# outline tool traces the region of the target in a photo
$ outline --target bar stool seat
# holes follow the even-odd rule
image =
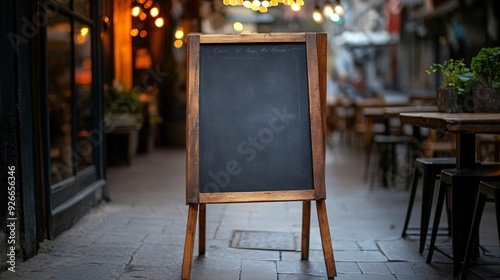
[[[441,171],[440,178],[439,194],[434,218],[431,237],[428,254],[426,262],[430,264],[434,251],[438,251],[447,257],[453,260],[454,266],[454,276],[458,276],[460,269],[462,259],[458,260],[454,259],[453,255],[464,256],[466,252],[462,252],[460,248],[453,247],[454,254],[451,255],[435,245],[443,205],[449,189],[453,195],[453,191],[457,186],[458,182],[468,190],[461,190],[465,191],[471,195],[469,200],[464,200],[460,206],[451,206],[453,215],[457,215],[457,217],[452,217],[452,223],[459,217],[463,220],[468,213],[462,215],[455,213],[464,209],[474,209],[476,196],[478,187],[480,181],[500,181],[500,165],[492,165],[480,165],[473,168],[451,169],[445,169]],[[452,228],[451,235],[460,234],[456,238],[460,239],[461,244],[466,244],[467,239],[459,232],[455,233]],[[470,229],[470,223],[467,232],[468,233]],[[473,213],[469,213],[471,217]],[[470,221],[464,221],[468,223]]]
[[[422,254],[424,250],[428,232],[435,186],[436,181],[439,177],[441,170],[453,168],[456,166],[456,157],[432,157],[430,158],[417,158],[415,162],[410,193],[410,198],[405,221],[402,233],[402,237],[415,234],[420,235],[419,242],[419,253]],[[409,224],[420,177],[422,177],[422,203],[420,228],[409,228]],[[408,233],[409,230],[419,230],[419,233]],[[447,235],[451,235],[450,226],[447,229]],[[447,222],[451,222],[449,218]]]
[[[481,277],[481,275],[475,271],[469,268],[470,263],[472,259],[473,248],[477,245],[479,245],[474,243],[479,239],[477,237],[482,216],[485,205],[488,200],[495,202],[495,210],[497,226],[497,234],[500,241],[500,182],[491,182],[481,181],[479,184],[478,193],[472,222],[472,226],[469,234],[466,251],[464,259],[462,275],[461,279],[465,280],[467,276],[469,270],[475,274]]]

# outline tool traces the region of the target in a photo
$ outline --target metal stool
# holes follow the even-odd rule
[[[435,186],[436,181],[439,177],[441,170],[445,169],[454,168],[456,165],[456,158],[452,157],[437,157],[435,158],[417,158],[415,162],[410,193],[410,199],[402,234],[403,238],[409,235],[414,235],[412,234],[420,235],[419,244],[419,253],[422,254],[424,250],[428,232]],[[419,177],[422,177],[422,203],[420,228],[408,228],[418,185]],[[408,230],[416,230],[418,229],[420,233],[407,233]],[[450,227],[448,225],[447,235],[451,235]],[[451,222],[449,218],[447,222]]]
[[[445,169],[441,171],[440,179],[439,194],[434,218],[431,237],[428,254],[426,262],[430,263],[435,250],[441,253],[445,256],[453,260],[454,266],[454,276],[458,276],[461,266],[462,257],[458,261],[452,256],[464,256],[466,251],[458,246],[453,246],[453,255],[449,254],[435,245],[442,209],[448,188],[452,193],[459,180],[462,185],[467,185],[466,190],[461,191],[471,194],[471,199],[461,201],[461,205],[453,207],[453,215],[452,222],[460,217],[465,225],[470,225],[471,220],[466,219],[467,213],[456,213],[468,209],[473,209],[475,205],[475,200],[479,182],[482,181],[500,180],[500,165],[479,165],[474,168],[452,169]],[[459,234],[453,238],[461,242],[459,244],[465,244],[467,238],[460,232],[455,233],[452,228],[452,235]]]
[[[472,258],[473,248],[477,245],[479,245],[474,243],[478,240],[478,233],[483,211],[487,200],[493,201],[495,204],[495,210],[497,225],[497,234],[500,241],[500,182],[487,182],[481,181],[479,184],[478,194],[477,196],[472,225],[469,235],[463,266],[463,270],[461,279],[465,280],[467,276],[469,270],[481,278],[480,274],[469,268],[470,263]]]

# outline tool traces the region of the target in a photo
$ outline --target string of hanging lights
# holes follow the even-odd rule
[[[315,6],[313,12],[313,17],[314,21],[318,22],[318,23],[323,21],[323,17],[329,19],[334,22],[338,22],[341,20],[341,16],[344,14],[344,10],[341,4],[340,0],[335,0],[333,5],[330,0],[326,0],[324,3],[322,11],[317,1],[317,0],[316,1]]]
[[[132,6],[131,13],[132,17],[137,18],[142,22],[146,21],[148,18],[152,18],[154,21],[154,25],[159,28],[164,25],[164,20],[162,16],[160,16],[161,12],[160,11],[160,5],[156,1],[150,0],[132,0]],[[134,37],[139,36],[143,38],[147,36],[147,31],[144,27],[142,28],[133,28],[129,33]]]
[[[254,11],[258,11],[262,13],[266,13],[270,7],[274,7],[280,4],[286,5],[290,7],[293,11],[299,11],[304,4],[304,0],[246,0],[223,0],[223,4],[229,6],[242,6],[246,8],[250,9]]]

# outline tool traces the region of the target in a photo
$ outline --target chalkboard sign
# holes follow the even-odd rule
[[[206,203],[215,203],[281,201],[302,201],[301,260],[307,260],[309,256],[311,201],[315,199],[324,258],[328,277],[333,279],[337,275],[326,208],[325,176],[326,54],[326,34],[316,33],[270,33],[272,34],[216,35],[188,34],[187,80],[186,202],[189,206],[187,221],[182,270],[182,279],[190,279],[191,266],[195,242],[196,225],[199,224],[199,255],[205,255],[206,239]]]
[[[284,33],[278,34],[220,35],[188,34],[187,118],[187,203],[203,203],[302,200],[315,200],[325,198],[324,179],[326,59],[326,35],[315,33]]]

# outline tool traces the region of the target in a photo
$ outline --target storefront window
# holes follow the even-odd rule
[[[47,26],[47,48],[49,121],[50,143],[50,159],[51,185],[56,184],[79,173],[86,168],[94,165],[94,149],[96,144],[92,140],[92,134],[94,126],[95,114],[93,103],[95,99],[92,91],[93,87],[92,56],[92,29],[90,25],[63,13],[58,13],[49,18]],[[90,4],[89,0],[74,0],[72,4],[74,9],[80,7],[80,12],[89,14]]]
[[[78,13],[86,17],[90,17],[91,6],[90,1],[90,0],[74,0],[73,5],[73,10]]]
[[[77,102],[77,143],[76,148],[78,156],[78,171],[93,164],[93,158],[92,139],[91,134],[93,126],[92,85],[92,69],[91,40],[90,27],[86,25],[76,22],[74,31],[75,53],[75,90]]]
[[[73,111],[72,101],[71,52],[71,26],[69,18],[57,13],[54,17],[50,18],[47,27],[47,54],[48,76],[48,93],[50,144],[50,166],[51,180],[52,184],[56,183],[73,176],[73,163],[71,150],[72,144],[72,115]]]
[[[62,6],[67,7],[65,8],[70,8],[70,0],[54,0]]]

